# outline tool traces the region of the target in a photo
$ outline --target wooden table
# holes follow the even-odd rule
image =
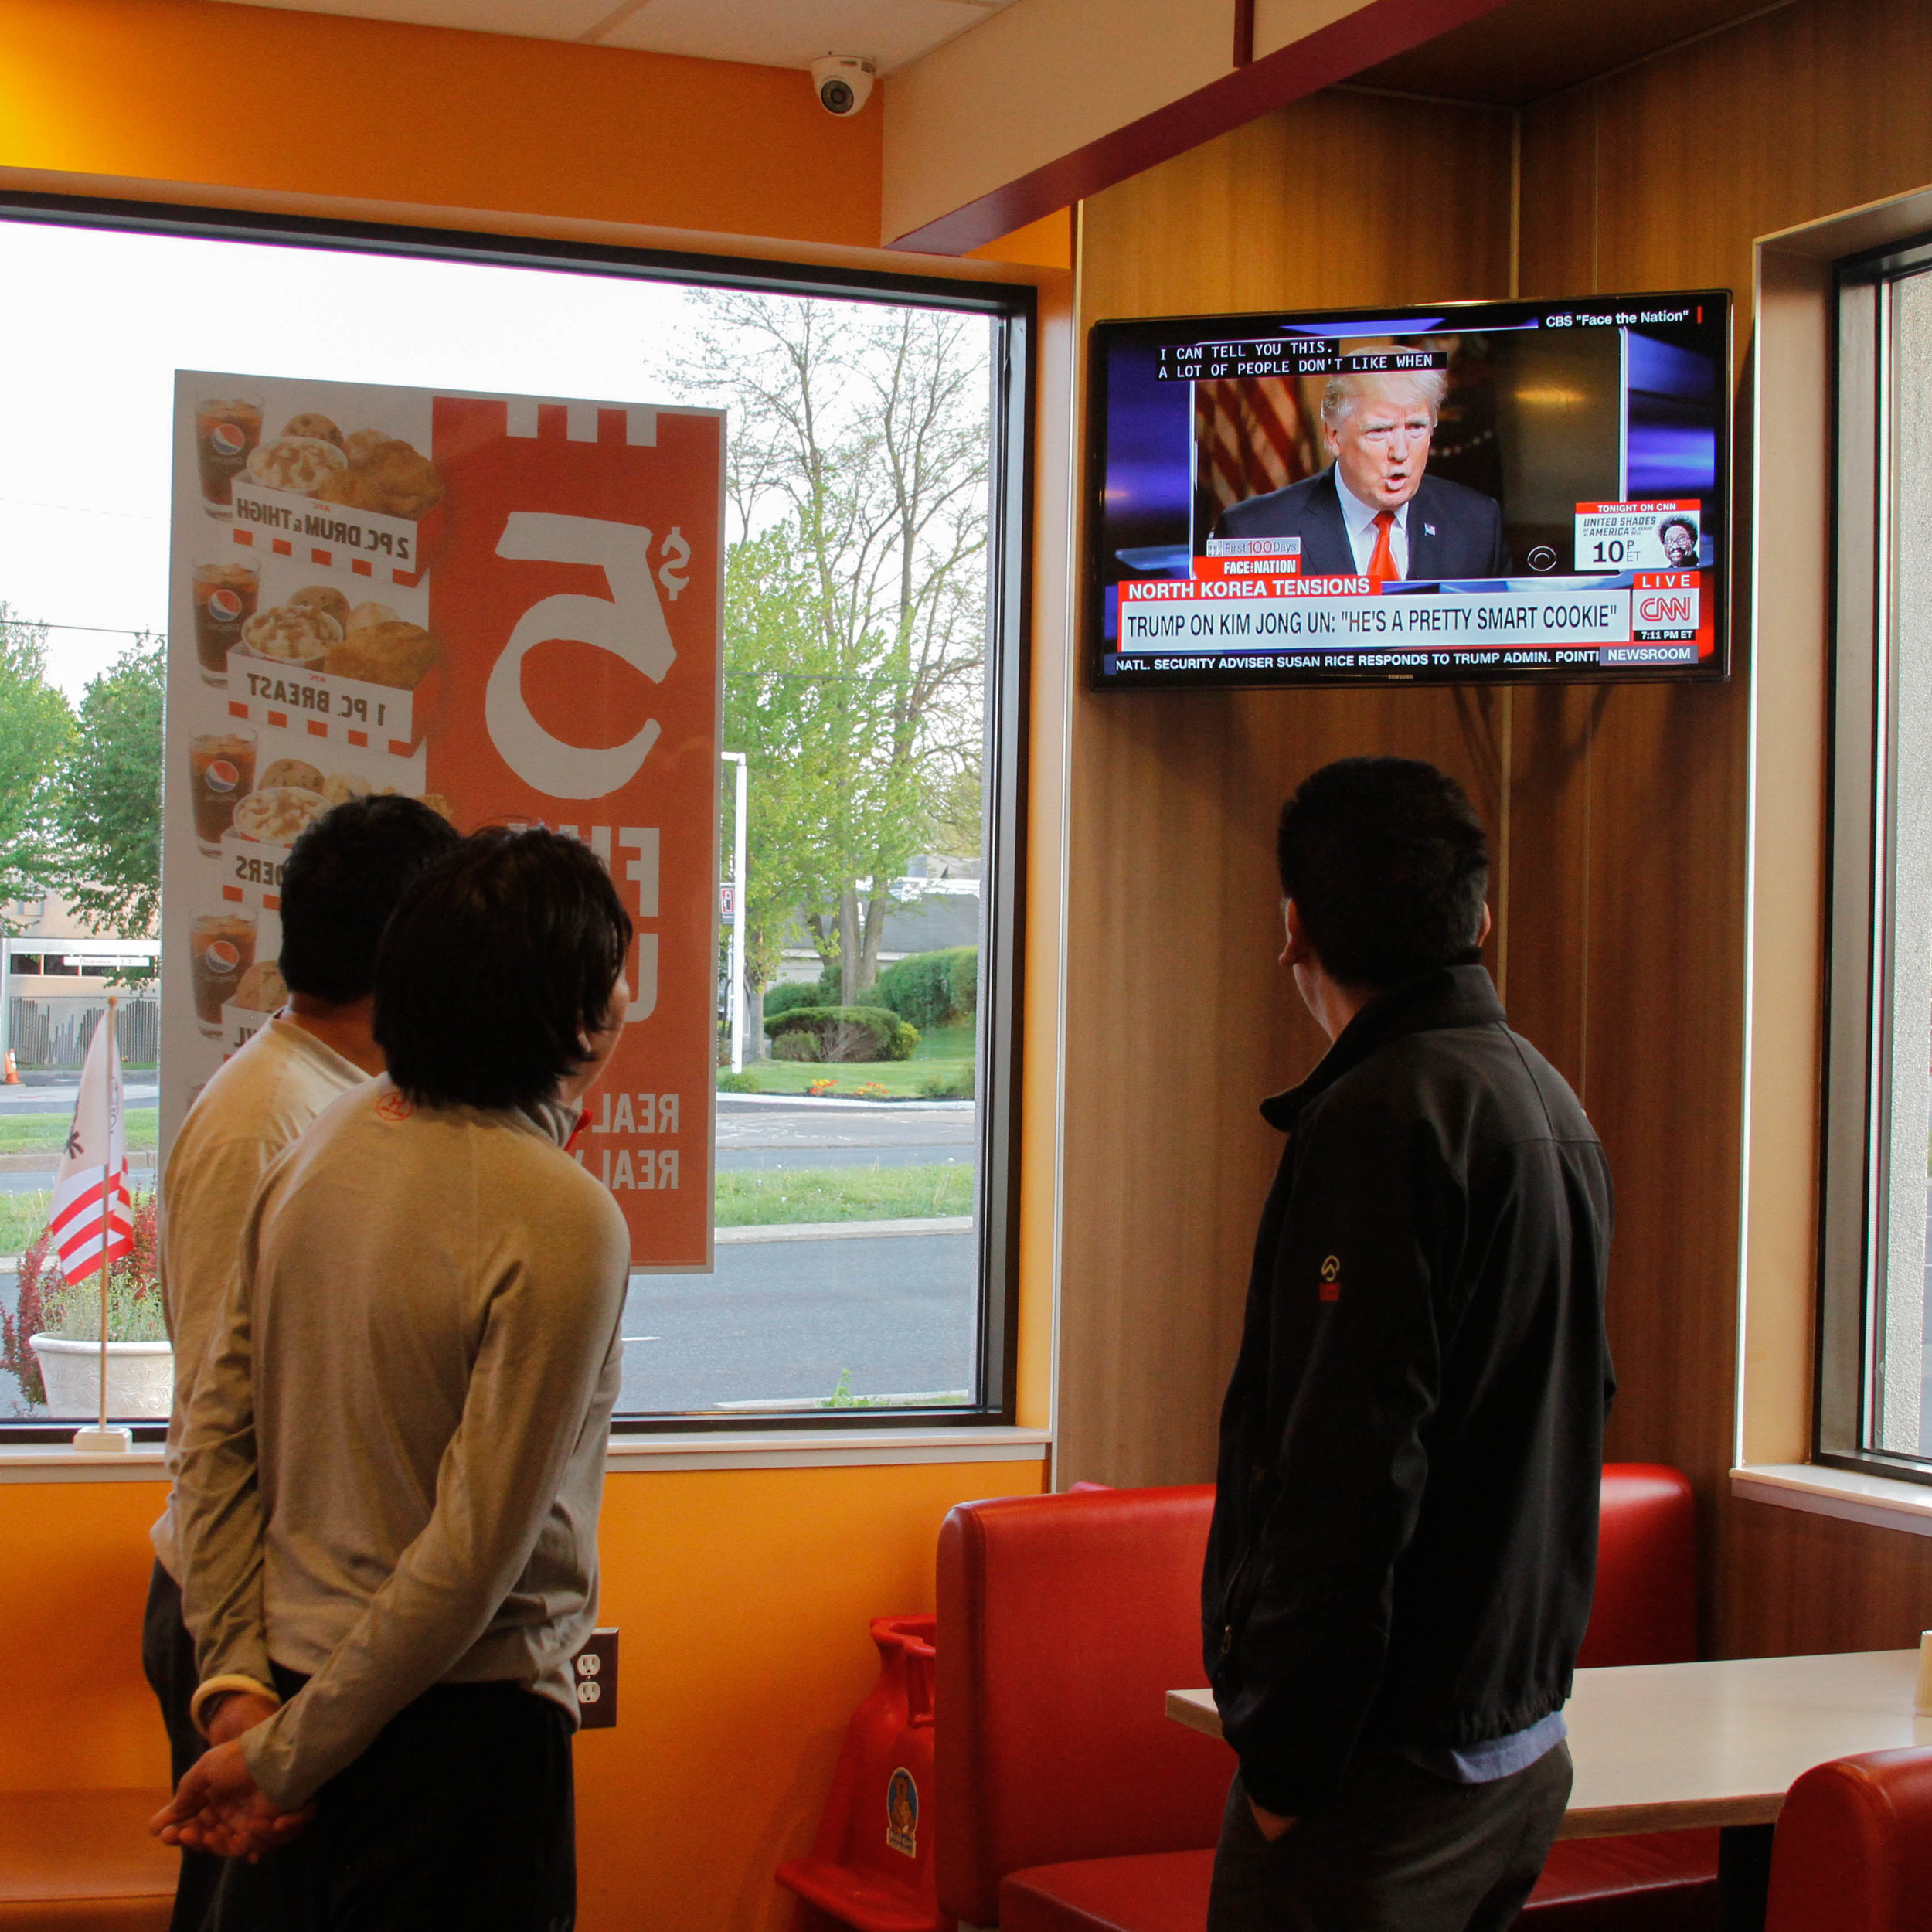
[[[1762,1926],[1772,1827],[1791,1784],[1807,1769],[1833,1757],[1932,1743],[1932,1719],[1915,1716],[1912,1706],[1918,1652],[1896,1651],[1580,1670],[1566,1712],[1575,1783],[1559,1837],[1597,1837],[1672,1829],[1720,1827],[1720,1924],[1726,1928]],[[1169,1691],[1168,1716],[1191,1728],[1219,1737],[1219,1719],[1207,1690]]]

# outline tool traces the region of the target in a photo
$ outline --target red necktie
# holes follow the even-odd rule
[[[1376,586],[1400,579],[1400,574],[1394,560],[1390,539],[1396,513],[1386,509],[1378,512],[1374,519],[1377,535],[1366,573]]]

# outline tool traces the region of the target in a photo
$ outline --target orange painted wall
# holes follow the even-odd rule
[[[802,76],[786,70],[196,0],[0,0],[0,168],[180,183],[645,225],[869,247],[878,243],[882,115],[835,119],[818,107]]]
[[[114,194],[247,207],[302,203],[306,213],[380,215],[517,233],[607,225],[701,233],[702,247],[906,267],[878,253],[880,115],[833,121],[791,72],[191,0],[0,0],[0,185]],[[659,1925],[727,1932],[784,1932],[790,1906],[770,1878],[777,1862],[808,1848],[847,1716],[875,1674],[869,1618],[931,1607],[936,1532],[951,1505],[979,1495],[1038,1491],[1044,1465],[1026,1462],[620,1475],[609,1481],[604,1521],[604,1618],[624,1631],[621,1726],[583,1737],[577,1753],[585,1932]],[[138,1654],[158,1485],[0,1485],[0,1790],[165,1784],[165,1751]],[[1044,1424],[1051,1403],[1052,1053],[1043,1051],[1028,1077],[1019,1420]],[[1069,332],[1063,218],[970,272],[1043,282],[1046,357],[1063,379]],[[1056,966],[1050,917],[1029,937],[1029,1009],[1048,1039]],[[1043,454],[1043,533],[1050,546],[1064,513],[1064,421]],[[1060,662],[1053,618],[1039,612],[1036,663]],[[1044,853],[1053,847],[1050,813],[1033,828]],[[316,110],[296,121],[275,111],[286,100]]]
[[[577,1747],[581,1913],[583,1932],[625,1932],[645,1924],[727,1932],[784,1932],[789,1900],[770,1880],[777,1863],[808,1849],[847,1718],[876,1673],[869,1618],[932,1608],[936,1533],[953,1504],[980,1495],[1037,1492],[1041,1464],[1006,1463],[614,1475],[604,1505],[602,1620],[622,1630],[621,1719],[616,1730],[583,1733]],[[160,1506],[158,1484],[0,1485],[0,1705],[9,1717],[0,1754],[0,1794],[14,1789],[166,1785],[165,1749],[152,1701],[140,1675],[139,1633],[149,1562],[145,1529]]]

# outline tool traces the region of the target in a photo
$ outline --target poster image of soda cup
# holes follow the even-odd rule
[[[260,591],[260,569],[258,563],[240,554],[208,558],[195,564],[193,573],[193,598],[197,659],[202,681],[213,685],[223,685],[228,682],[227,653],[242,643],[247,627],[257,614]]]
[[[219,856],[223,835],[230,829],[237,803],[253,790],[257,751],[257,734],[247,726],[231,726],[219,731],[196,734],[190,740],[189,773],[196,839],[203,853]]]
[[[200,913],[192,921],[189,934],[190,973],[197,1023],[202,1035],[219,1038],[223,1028],[223,1007],[233,997],[238,982],[253,963],[257,935],[257,914],[250,910],[226,910]]]
[[[209,515],[226,519],[233,517],[233,482],[260,441],[263,427],[263,400],[258,393],[235,393],[226,396],[200,397],[196,406],[196,435],[199,481],[203,508]]]

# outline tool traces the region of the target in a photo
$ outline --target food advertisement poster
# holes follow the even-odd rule
[[[165,766],[162,1094],[163,1148],[208,1078],[284,1001],[277,965],[281,872],[294,838],[335,802],[376,792],[419,796],[467,832],[489,824],[543,823],[585,839],[606,861],[635,926],[627,1029],[573,1150],[625,1212],[638,1267],[691,1269],[711,1264],[724,420],[719,411],[342,384],[228,373],[177,373]]]

